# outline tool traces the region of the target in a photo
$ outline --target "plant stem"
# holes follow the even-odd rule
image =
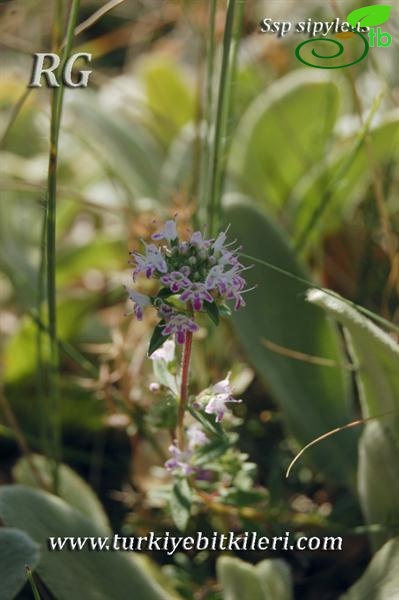
[[[46,225],[47,267],[47,295],[50,349],[49,382],[49,393],[51,401],[51,410],[53,417],[53,453],[54,463],[53,483],[54,491],[57,492],[59,485],[59,464],[61,460],[61,407],[59,389],[59,360],[57,334],[56,281],[56,215],[57,181],[58,151],[59,139],[64,91],[64,84],[61,77],[57,77],[60,81],[59,88],[54,88],[51,105],[50,145],[48,172],[48,191]],[[80,4],[80,0],[73,0],[69,16],[64,49],[61,64],[58,75],[63,72],[63,67],[71,52],[74,33]],[[62,15],[63,3],[58,0],[55,21],[55,36],[60,40],[60,15]]]
[[[210,0],[209,13],[209,17],[207,33],[207,38],[208,42],[207,47],[206,87],[205,94],[205,108],[204,112],[205,130],[203,136],[200,170],[199,191],[198,190],[199,200],[199,207],[202,214],[202,221],[206,218],[207,195],[209,187],[210,153],[210,137],[213,102],[213,88],[215,53],[215,36],[216,8],[217,4],[216,0]]]
[[[26,568],[27,577],[31,587],[34,598],[34,600],[41,600],[41,597],[38,590],[34,580],[33,574],[31,569],[28,565]]]
[[[219,225],[221,206],[221,197],[223,189],[224,164],[231,100],[231,88],[236,60],[235,56],[237,48],[243,10],[239,10],[235,17],[236,0],[229,0],[227,11],[223,43],[222,63],[219,84],[216,117],[214,138],[212,151],[208,214],[210,235],[214,235]]]
[[[180,396],[180,400],[178,412],[177,427],[177,434],[178,444],[181,450],[184,450],[185,443],[184,426],[184,417],[187,406],[189,390],[189,375],[193,333],[188,331],[186,334],[186,338],[183,350],[182,371]]]

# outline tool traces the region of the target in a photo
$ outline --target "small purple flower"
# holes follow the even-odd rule
[[[198,330],[198,326],[195,321],[188,317],[179,313],[176,313],[172,316],[171,316],[164,326],[162,332],[164,336],[168,336],[175,333],[177,344],[184,344],[186,339],[186,332],[194,332]]]
[[[187,431],[188,445],[189,450],[193,451],[197,448],[202,446],[206,444],[209,440],[208,438],[202,429],[199,424],[195,423],[189,427]]]
[[[177,237],[177,233],[176,222],[173,220],[169,220],[165,222],[164,227],[161,231],[152,235],[152,240],[161,240],[174,241]]]
[[[219,282],[223,281],[224,273],[223,267],[217,264],[211,268],[205,280],[205,284],[208,290],[214,289],[218,287]]]
[[[157,270],[159,273],[166,273],[168,269],[167,264],[159,249],[153,244],[145,244],[145,254],[134,253],[134,257],[136,261],[136,268],[133,274],[133,280],[139,274],[145,274],[147,278],[151,278]]]
[[[191,466],[190,462],[192,457],[192,451],[188,450],[184,451],[178,448],[176,444],[173,444],[169,447],[169,451],[172,457],[165,462],[165,468],[169,471],[176,473],[180,473],[186,476],[190,475],[195,472],[195,468]]]
[[[228,300],[235,300],[235,308],[236,310],[246,305],[241,293],[244,290],[246,283],[244,279],[240,274],[244,269],[241,265],[238,264],[227,271],[224,271],[224,267],[218,264],[212,267],[205,281],[206,287],[210,290],[217,289],[221,296],[222,296]]]
[[[157,308],[159,317],[163,320],[168,321],[175,313],[174,309],[170,306],[164,302],[160,302],[162,303],[156,304]]]
[[[204,301],[213,302],[214,298],[212,296],[209,292],[205,284],[201,283],[193,283],[190,287],[183,292],[180,299],[184,302],[190,302],[195,310],[198,311],[202,310],[203,304]]]
[[[138,320],[143,320],[143,309],[151,304],[150,298],[138,292],[131,290],[129,293],[129,297],[134,303],[134,312]]]
[[[183,267],[181,271],[174,271],[165,275],[161,277],[161,281],[164,285],[168,286],[173,293],[177,293],[183,289],[185,289],[191,285],[191,282],[186,275],[182,271],[188,269],[188,266],[186,269]]]
[[[228,250],[223,249],[221,255],[218,259],[218,264],[221,266],[229,265],[232,266],[242,266],[239,262],[238,256],[233,252]]]
[[[212,245],[215,254],[221,252],[222,252],[227,237],[226,232],[221,232],[216,239]]]
[[[211,244],[211,240],[206,240],[201,232],[197,231],[192,234],[190,240],[190,244],[194,246],[199,249],[205,249],[205,250],[209,249],[209,248]]]
[[[235,399],[232,395],[232,390],[229,379],[230,379],[230,372],[225,379],[219,382],[212,387],[212,396],[205,409],[206,414],[216,414],[216,422],[221,422],[223,419],[227,411],[226,403],[240,403],[241,399]]]

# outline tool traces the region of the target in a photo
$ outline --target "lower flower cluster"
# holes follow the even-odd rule
[[[202,420],[202,425],[191,416],[187,415],[192,422],[185,428],[185,438],[186,442],[183,449],[175,441],[169,448],[171,456],[164,465],[166,469],[176,474],[189,475],[200,474],[204,469],[197,465],[196,461],[203,448],[212,441],[210,437],[214,436],[216,430],[220,435],[222,431],[214,428],[223,421],[226,416],[231,415],[228,404],[242,402],[234,397],[229,373],[226,378],[198,394],[192,402],[191,406]],[[174,393],[178,386],[171,386],[170,369],[175,357],[175,345],[172,340],[168,340],[157,350],[152,355],[153,364],[156,366],[161,364],[162,368],[154,368],[159,380],[156,385],[162,385]],[[208,422],[206,415],[212,417]],[[208,432],[203,428],[208,426]]]

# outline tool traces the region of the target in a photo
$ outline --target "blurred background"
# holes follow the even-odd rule
[[[74,38],[74,51],[93,54],[89,88],[66,89],[60,138],[57,207],[57,303],[60,350],[63,461],[87,481],[100,499],[114,531],[129,535],[176,530],[165,499],[163,463],[168,441],[162,430],[165,414],[148,389],[153,377],[147,350],[153,319],[138,322],[129,312],[124,285],[131,285],[129,256],[162,220],[176,214],[182,223],[205,223],[209,188],[209,155],[217,111],[227,3],[196,0],[129,0],[111,3],[82,0],[78,23],[85,25]],[[393,323],[399,324],[398,185],[399,77],[397,68],[399,24],[396,6],[382,29],[393,37],[391,47],[371,49],[366,59],[351,68],[327,70],[306,67],[295,57],[295,47],[306,38],[293,33],[283,38],[259,32],[261,18],[287,21],[344,19],[359,3],[245,0],[237,3],[233,44],[234,70],[227,80],[228,116],[219,156],[222,217],[247,254],[333,290]],[[286,532],[344,536],[343,552],[286,552],[280,556],[290,565],[297,599],[336,599],[360,577],[373,554],[366,523],[377,523],[367,499],[358,498],[358,445],[362,427],[337,434],[306,453],[287,480],[284,473],[294,456],[306,443],[365,414],[361,409],[353,356],[341,328],[305,297],[307,286],[257,262],[248,279],[259,287],[248,297],[248,307],[220,327],[199,333],[193,361],[193,389],[200,390],[232,369],[243,404],[234,409],[240,420],[238,446],[257,467],[256,484],[267,490],[267,499],[257,506],[258,498],[249,495],[224,511],[211,503],[196,508],[188,531],[257,531],[267,536]],[[47,347],[39,353],[44,210],[46,199],[50,117],[50,89],[28,89],[34,53],[51,51],[54,5],[53,1],[9,0],[0,3],[0,298],[1,372],[0,483],[27,482],[15,466],[25,451],[45,454],[47,419],[50,412],[43,376],[48,358]],[[224,597],[214,569],[218,553],[188,552],[170,558],[163,553],[151,556],[180,598],[215,599]],[[358,38],[340,39],[349,54],[362,53]],[[376,546],[396,533],[397,522],[393,517]],[[247,552],[238,558],[254,564],[270,555]],[[105,5],[110,9],[90,18]],[[27,587],[20,597],[30,598]]]

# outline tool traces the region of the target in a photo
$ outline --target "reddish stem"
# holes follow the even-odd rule
[[[189,387],[189,374],[192,344],[193,335],[191,331],[187,331],[183,350],[182,371],[180,395],[180,399],[177,422],[177,432],[178,444],[181,450],[183,450],[185,445],[184,424],[184,417],[188,401]]]

